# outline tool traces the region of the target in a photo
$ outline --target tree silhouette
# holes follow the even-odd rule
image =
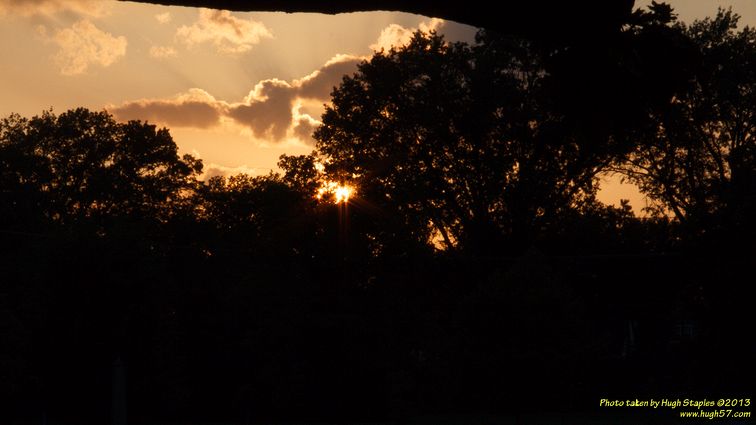
[[[206,233],[212,242],[212,246],[224,250],[251,253],[260,257],[274,257],[279,260],[292,256],[302,256],[312,251],[312,240],[308,236],[315,233],[314,224],[314,191],[310,191],[305,196],[299,188],[290,186],[277,174],[255,177],[242,174],[228,177],[214,177],[203,183],[198,192],[198,220],[209,228]]]
[[[178,156],[176,146],[167,130],[137,121],[118,123],[106,112],[93,112],[80,108],[57,115],[49,111],[28,120],[14,114],[0,122],[0,153],[3,157],[2,179],[6,200],[3,214],[14,215],[18,208],[44,215],[44,219],[61,224],[88,222],[97,223],[121,216],[129,216],[164,220],[171,214],[172,208],[186,198],[184,191],[193,189],[203,164],[190,155]]]
[[[328,172],[340,179],[356,177],[364,196],[381,207],[399,213],[419,240],[428,240],[434,235],[447,246],[480,253],[519,252],[531,243],[540,229],[551,225],[560,214],[591,199],[596,175],[611,159],[610,149],[592,149],[566,116],[550,103],[551,82],[540,51],[529,41],[481,33],[475,46],[446,42],[436,34],[416,33],[408,46],[376,54],[333,92],[332,104],[323,115],[323,125],[316,131],[317,147]]]
[[[726,227],[742,235],[753,231],[752,220],[756,187],[756,143],[754,139],[754,106],[756,99],[756,32],[748,26],[738,31],[737,26],[739,17],[730,10],[720,9],[716,17],[697,21],[688,26],[680,24],[680,28],[698,50],[700,59],[693,80],[665,106],[654,112],[648,126],[639,128],[635,135],[641,140],[636,149],[623,158],[621,171],[646,194],[658,202],[650,208],[657,214],[671,214],[686,227],[689,239]]]
[[[283,181],[296,190],[308,197],[312,197],[322,182],[319,181],[319,173],[316,167],[316,158],[312,155],[302,155],[296,156],[282,155],[279,160],[278,166],[284,170]]]

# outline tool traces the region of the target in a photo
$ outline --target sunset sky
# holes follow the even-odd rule
[[[267,13],[243,13],[98,0],[0,0],[0,117],[14,112],[29,117],[50,108],[59,113],[79,105],[95,110],[106,109],[121,120],[140,119],[168,127],[182,152],[191,153],[203,159],[207,176],[237,173],[265,174],[274,169],[279,154],[303,154],[311,152],[314,143],[308,135],[317,124],[332,87],[338,84],[343,74],[354,72],[356,64],[375,50],[405,42],[413,30],[434,28],[451,40],[471,41],[476,31],[472,27],[411,14],[379,12],[336,15]],[[730,6],[743,17],[741,24],[756,25],[756,0],[676,0],[670,1],[684,22],[715,14],[717,6]],[[621,198],[629,198],[637,211],[644,205],[642,199],[630,185],[605,184],[601,199],[614,204]],[[648,5],[650,1],[637,1],[635,6]]]

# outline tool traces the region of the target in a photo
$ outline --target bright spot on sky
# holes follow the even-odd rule
[[[323,199],[325,195],[333,195],[333,202],[337,204],[342,203],[347,203],[349,199],[355,192],[354,187],[345,184],[341,184],[331,181],[327,181],[318,190],[316,196],[317,199]]]

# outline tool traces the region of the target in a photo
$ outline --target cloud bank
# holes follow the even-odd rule
[[[343,75],[353,73],[362,58],[348,55],[339,55],[330,60],[319,69],[304,77],[290,82],[278,79],[268,79],[259,81],[242,101],[233,103],[218,100],[203,90],[195,88],[171,99],[143,99],[108,108],[118,120],[142,119],[160,123],[172,127],[210,128],[228,122],[240,127],[256,138],[275,143],[291,139],[297,139],[306,143],[312,143],[311,134],[320,122],[302,111],[302,102],[308,100],[323,103],[328,101],[332,89],[340,83]]]
[[[115,117],[121,120],[139,120],[155,122],[172,127],[209,128],[220,124],[221,118],[228,106],[223,102],[218,101],[208,93],[203,90],[194,88],[172,99],[144,99],[125,103],[118,107],[109,108]]]

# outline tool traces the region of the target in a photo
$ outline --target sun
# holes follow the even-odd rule
[[[331,181],[327,181],[317,190],[316,197],[318,199],[323,199],[327,195],[333,195],[333,202],[336,204],[347,203],[351,197],[355,194],[356,191],[354,187],[343,183],[339,183]]]
[[[340,186],[336,188],[334,193],[335,199],[335,203],[348,202],[353,190],[350,186]]]

